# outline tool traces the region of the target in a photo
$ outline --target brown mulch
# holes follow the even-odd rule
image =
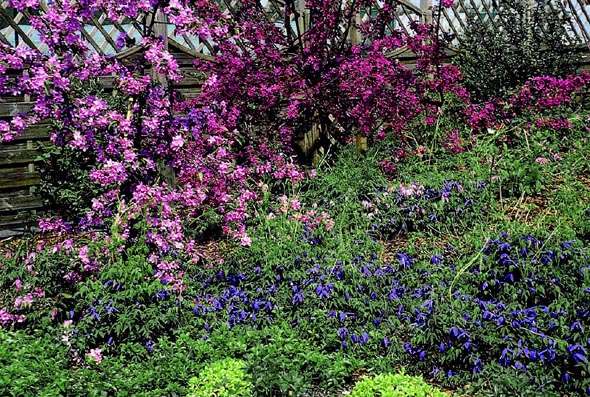
[[[408,244],[408,240],[406,235],[399,235],[390,240],[384,241],[380,241],[380,244],[383,248],[379,258],[381,263],[385,263],[390,262],[395,260],[395,256],[397,252],[402,251],[406,249]]]
[[[201,257],[201,263],[207,268],[212,268],[216,266],[224,261],[225,254],[228,250],[228,243],[223,240],[212,240],[204,242],[196,244],[197,252],[199,252]]]
[[[549,200],[547,197],[541,196],[524,196],[520,199],[517,199],[515,202],[506,204],[506,209],[505,213],[509,220],[518,221],[528,223],[544,213],[548,214],[551,210],[548,208]]]

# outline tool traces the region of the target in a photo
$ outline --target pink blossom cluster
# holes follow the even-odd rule
[[[566,130],[571,128],[571,123],[565,119],[544,116],[552,110],[573,104],[576,96],[581,94],[590,84],[590,73],[585,71],[580,73],[563,77],[546,76],[534,77],[530,79],[513,95],[504,99],[496,99],[480,104],[469,104],[465,107],[464,112],[468,125],[475,130],[495,127],[504,124],[509,124],[514,120],[518,121],[527,120],[538,127],[545,127],[557,130]]]
[[[31,306],[35,298],[42,298],[46,295],[42,288],[37,287],[33,292],[17,297],[14,302],[14,308],[18,310],[18,309],[27,308]]]
[[[0,308],[0,325],[5,327],[14,324],[22,323],[26,320],[26,316],[22,314],[15,314],[10,312],[4,308]]]
[[[556,131],[565,130],[570,130],[573,126],[572,122],[567,119],[562,117],[556,118],[540,118],[534,121],[537,128],[546,128],[551,129]]]
[[[443,144],[446,149],[450,152],[456,154],[464,152],[465,150],[461,136],[461,135],[458,129],[454,129],[448,133],[445,141]]]
[[[292,219],[302,223],[311,230],[314,230],[321,226],[323,226],[327,231],[331,231],[335,225],[335,221],[331,217],[329,213],[325,211],[307,210],[302,213],[297,213],[292,216]]]
[[[322,226],[328,231],[332,230],[335,225],[335,222],[327,211],[319,211],[315,209],[305,209],[305,205],[296,197],[289,198],[287,195],[278,196],[278,214],[287,215],[289,219],[302,223],[307,228],[310,230],[314,230],[321,226]],[[268,216],[269,220],[276,217],[275,213],[271,212]]]
[[[509,102],[513,106],[518,109],[527,108],[534,108],[540,110],[547,108],[557,107],[571,102],[575,94],[590,83],[590,73],[586,71],[579,74],[565,77],[544,76],[534,77],[527,81],[518,94],[511,98]]]
[[[424,186],[418,183],[414,182],[410,184],[402,184],[398,187],[397,192],[403,197],[421,197],[424,192]]]

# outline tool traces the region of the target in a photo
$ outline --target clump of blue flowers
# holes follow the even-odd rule
[[[483,197],[488,191],[486,182],[466,183],[450,180],[438,186],[426,186],[418,183],[402,184],[395,188],[381,188],[368,195],[362,202],[366,215],[371,221],[371,234],[380,238],[387,238],[415,231],[422,231],[440,233],[454,230],[458,225],[467,226],[476,219],[473,214],[482,213],[485,209]]]
[[[559,244],[529,236],[511,237],[502,233],[498,238],[487,241],[481,250],[460,255],[449,251],[425,255],[416,255],[401,251],[391,256],[391,261],[382,261],[377,254],[359,255],[348,262],[315,253],[311,244],[309,251],[280,266],[244,269],[236,262],[234,272],[218,271],[207,276],[194,300],[194,315],[203,328],[204,337],[214,327],[234,327],[245,324],[256,327],[263,327],[279,320],[289,322],[317,344],[329,350],[338,350],[357,357],[379,357],[396,365],[410,367],[445,382],[459,377],[476,379],[487,371],[502,370],[529,377],[533,383],[546,384],[563,391],[581,392],[590,386],[588,354],[590,347],[590,266],[587,247],[578,242],[566,241]]]

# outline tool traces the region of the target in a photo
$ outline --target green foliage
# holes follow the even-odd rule
[[[546,184],[543,180],[542,166],[534,161],[534,159],[520,159],[507,155],[500,160],[498,176],[499,190],[503,197],[517,197],[524,194],[529,195],[538,194]]]
[[[420,377],[406,375],[402,374],[381,374],[371,378],[365,379],[356,384],[351,394],[351,397],[441,397],[448,396],[438,389],[428,384]]]
[[[153,352],[147,352],[144,345],[136,343],[127,343],[118,346],[118,352],[107,355],[100,364],[70,369],[70,388],[71,395],[80,396],[98,396],[108,395],[154,397],[168,397],[185,396],[188,392],[189,380],[198,374],[209,362],[222,358],[234,338],[227,334],[214,338],[218,341],[214,344],[202,339],[195,339],[186,332],[180,331],[173,337],[163,337],[154,342]]]
[[[214,362],[201,371],[198,376],[190,380],[190,384],[188,397],[244,397],[252,395],[252,384],[247,374],[244,369],[246,364],[242,361],[229,358],[224,360]]]
[[[28,335],[21,331],[17,332],[8,332],[0,329],[0,395],[7,396],[30,396],[51,397],[64,395],[67,391],[68,377],[66,350],[60,345],[59,341],[53,339],[46,335]]]
[[[573,47],[576,43],[572,41],[567,30],[570,17],[561,13],[558,1],[536,2],[532,3],[527,0],[502,0],[496,7],[492,7],[492,13],[498,12],[493,24],[487,16],[467,14],[466,28],[460,37],[461,49],[454,61],[461,69],[467,87],[477,99],[501,98],[533,76],[544,75],[563,75],[573,72],[580,58]]]
[[[416,181],[406,185],[396,185],[374,192],[365,198],[367,207],[365,211],[371,220],[371,233],[383,239],[387,239],[397,236],[415,232],[423,232],[439,235],[450,233],[457,233],[461,230],[468,228],[485,217],[486,213],[489,209],[489,202],[491,191],[485,181],[460,181],[448,180],[433,186],[425,186]],[[409,192],[406,196],[403,192]]]
[[[120,252],[116,244],[107,247],[111,256],[103,266],[97,277],[89,278],[77,286],[75,314],[77,318],[74,341],[82,351],[102,344],[133,342],[143,343],[148,350],[158,337],[167,335],[169,331],[176,329],[191,316],[190,308],[187,308],[181,296],[177,296],[166,288],[154,274],[156,270],[148,257],[149,250],[143,238],[138,237],[137,241]]]
[[[55,309],[59,312],[69,309],[74,303],[73,297],[76,291],[76,285],[75,280],[71,280],[67,275],[81,272],[81,264],[73,258],[72,254],[63,249],[56,253],[49,249],[39,250],[30,255],[35,246],[35,240],[25,240],[15,246],[13,252],[0,259],[0,308],[12,308],[16,299],[28,295],[34,296],[31,304],[22,305],[18,310],[18,314],[26,314],[29,326],[36,326],[51,321],[51,311]]]
[[[66,219],[81,219],[91,207],[92,199],[98,197],[105,189],[89,179],[89,173],[98,165],[95,149],[87,149],[83,150],[66,145],[60,142],[56,144],[46,144],[41,147],[41,153],[37,159],[37,170],[42,178],[39,185],[39,193],[48,203],[50,209]],[[106,101],[114,109],[124,113],[128,105],[128,98],[120,92],[107,92],[98,79],[91,79],[83,82],[75,79],[71,81],[73,90],[67,100],[74,98],[84,98],[88,96],[96,96]],[[51,129],[54,131],[67,130],[63,124],[52,120]],[[94,138],[100,140],[99,135]]]
[[[491,364],[483,370],[482,374],[477,378],[463,387],[463,393],[456,393],[460,395],[486,397],[510,397],[514,396],[531,397],[543,396],[546,397],[556,397],[564,395],[557,391],[555,385],[551,383],[549,375],[543,373],[532,375],[525,372],[516,372],[509,368],[504,368],[497,364]]]
[[[326,387],[337,387],[350,377],[353,370],[359,366],[358,360],[345,358],[345,356],[337,353],[327,353],[316,347],[308,339],[304,339],[291,327],[284,323],[279,326],[273,326],[257,333],[257,343],[252,345],[245,356],[253,379],[256,395],[272,396],[277,395],[303,395],[314,386],[319,385]]]
[[[224,262],[212,266],[194,265],[180,257],[172,258],[183,264],[186,289],[178,295],[157,279],[140,223],[123,249],[115,232],[110,239],[91,241],[80,234],[71,249],[63,245],[57,254],[43,248],[28,258],[34,241],[0,257],[0,307],[11,313],[26,315],[25,331],[1,333],[0,352],[0,395],[56,395],[89,396],[179,396],[203,391],[204,380],[219,381],[227,368],[229,379],[223,385],[249,384],[230,395],[246,392],[259,396],[329,394],[348,386],[359,372],[392,373],[403,367],[432,381],[474,396],[560,395],[582,391],[589,368],[586,362],[573,362],[570,350],[587,339],[587,320],[581,319],[584,331],[569,330],[588,303],[584,288],[590,287],[587,264],[590,235],[590,163],[590,147],[582,111],[577,113],[574,129],[564,134],[542,128],[524,128],[523,123],[479,136],[471,150],[454,156],[436,149],[401,161],[394,181],[380,170],[379,160],[397,150],[394,141],[376,145],[364,157],[347,148],[335,159],[326,159],[318,169],[318,177],[283,189],[286,194],[301,201],[302,209],[283,212],[270,191],[256,207],[249,231],[253,245],[245,248],[224,240]],[[431,386],[407,375],[383,375],[359,384],[354,392],[377,396],[404,387],[416,395]],[[527,370],[515,370],[517,356],[505,368],[497,363],[504,347],[518,352],[520,338],[529,349],[555,349],[560,364],[543,365],[518,357]],[[335,224],[312,227],[298,217],[309,211],[326,214]],[[531,332],[525,309],[545,306],[535,317],[536,332],[551,328],[547,341]],[[32,305],[15,309],[15,299],[42,287],[45,295],[34,298]],[[102,266],[85,270],[78,251],[83,244]],[[396,191],[414,184],[432,192],[402,198]],[[97,364],[85,358],[92,348],[101,348],[104,360]],[[500,236],[503,241],[482,254],[487,239]],[[319,298],[317,287],[331,283],[330,297]],[[211,217],[205,214],[195,236],[205,233]],[[412,264],[400,267],[400,250],[412,256]],[[564,385],[558,380],[564,370],[576,380]],[[450,335],[452,327],[460,328],[470,340]],[[542,239],[534,244],[517,237],[532,234]],[[509,254],[516,263],[503,263],[502,254]],[[492,319],[483,320],[483,310],[494,311]],[[303,300],[294,304],[295,290],[303,293]],[[477,304],[474,298],[506,305]],[[342,327],[348,332],[343,339],[337,334]],[[446,186],[451,194],[442,198]]]
[[[38,166],[41,177],[39,192],[49,202],[49,207],[67,219],[77,219],[83,216],[90,207],[92,198],[97,197],[101,191],[100,187],[89,179],[89,173],[97,162],[90,153],[67,147],[62,147],[51,145],[46,145],[38,159]]]

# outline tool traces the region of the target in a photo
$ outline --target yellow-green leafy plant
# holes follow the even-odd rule
[[[448,394],[428,384],[420,377],[406,375],[402,373],[400,374],[381,374],[374,377],[365,379],[356,384],[352,392],[350,397],[448,397]]]
[[[252,384],[248,374],[245,372],[245,362],[231,358],[227,358],[219,361],[214,362],[203,369],[197,377],[193,377],[189,382],[189,392],[188,397],[241,397],[252,396]]]

